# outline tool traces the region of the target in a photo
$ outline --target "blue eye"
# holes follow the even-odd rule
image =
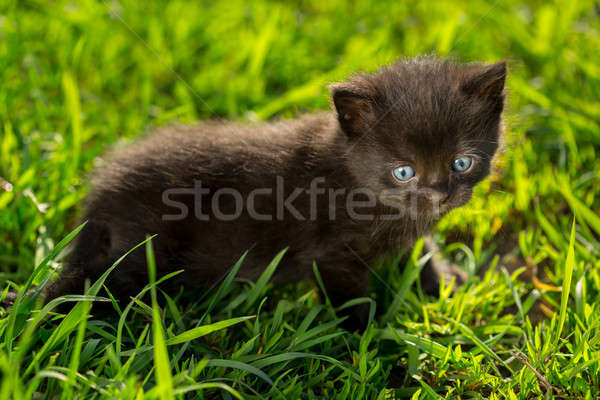
[[[472,157],[464,156],[466,157],[461,157],[453,161],[452,168],[455,171],[459,172],[463,172],[469,169],[472,164]]]
[[[411,178],[415,176],[415,172],[413,168],[409,166],[401,166],[394,169],[393,172],[394,177],[400,181],[407,181],[411,179]]]

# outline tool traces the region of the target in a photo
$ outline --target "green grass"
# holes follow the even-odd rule
[[[267,1],[172,2],[6,0],[0,4],[0,276],[4,286],[23,290],[43,283],[64,260],[86,189],[86,176],[103,150],[156,125],[214,117],[248,120],[288,117],[329,106],[326,83],[342,79],[355,70],[371,70],[398,57],[432,53],[464,60],[509,60],[506,151],[500,156],[496,173],[479,186],[469,206],[451,213],[438,225],[436,237],[445,253],[471,273],[469,281],[453,293],[447,281],[436,298],[423,295],[417,275],[384,265],[377,271],[387,285],[373,278],[372,295],[381,311],[362,336],[343,331],[332,307],[319,299],[317,289],[307,284],[272,286],[267,274],[256,283],[235,281],[238,263],[221,286],[191,301],[165,295],[156,285],[164,276],[148,283],[152,301],[116,305],[112,316],[95,317],[90,301],[111,301],[101,282],[90,282],[88,295],[58,299],[44,306],[32,296],[21,297],[11,311],[0,312],[0,398],[205,398],[346,398],[350,399],[423,398],[596,398],[600,392],[600,57],[600,9],[593,1],[519,2],[513,0],[450,2],[301,1],[282,3]],[[78,303],[67,315],[59,313],[55,306],[66,300]],[[419,268],[425,254],[414,251],[409,268]]]

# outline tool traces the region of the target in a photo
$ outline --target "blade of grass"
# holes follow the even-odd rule
[[[158,392],[160,399],[169,400],[174,398],[173,378],[171,372],[171,365],[169,360],[166,342],[160,313],[157,300],[156,287],[154,284],[156,280],[156,267],[154,255],[150,238],[146,240],[146,256],[147,260],[149,277],[151,286],[152,308],[152,324],[155,374],[157,383],[156,391]]]
[[[191,341],[214,332],[221,330],[239,323],[256,317],[254,316],[248,316],[244,317],[233,318],[194,328],[186,331],[178,335],[168,339],[166,342],[167,345],[172,345]]]
[[[75,380],[79,366],[81,350],[86,329],[87,320],[92,304],[89,300],[82,302],[82,316],[77,330],[75,342],[72,348],[72,353],[69,365],[68,380],[63,384],[64,388],[62,398],[64,399],[68,399],[72,398],[73,385],[77,384]]]
[[[554,339],[554,344],[557,345],[560,339],[566,318],[567,314],[567,309],[573,271],[575,266],[574,246],[575,240],[575,220],[573,220],[567,255],[565,263],[561,299],[558,327],[557,326],[556,335]]]
[[[236,369],[244,371],[254,375],[260,378],[273,387],[274,383],[269,376],[260,369],[254,366],[238,361],[233,360],[217,359],[208,360],[207,366],[212,366],[219,367]]]
[[[244,309],[245,311],[254,304],[271,278],[280,262],[283,257],[287,251],[287,248],[279,252],[275,257],[269,264],[250,291],[246,300],[246,305]]]

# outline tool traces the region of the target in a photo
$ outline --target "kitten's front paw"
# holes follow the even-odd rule
[[[429,295],[434,296],[438,296],[442,275],[446,285],[455,277],[455,284],[454,289],[460,286],[466,281],[468,277],[467,273],[454,263],[444,258],[440,250],[430,237],[425,239],[425,247],[426,251],[433,253],[431,258],[426,263],[421,272],[421,286],[424,292]]]
[[[446,286],[454,277],[455,281],[454,289],[460,287],[467,279],[467,274],[454,263],[442,258],[431,258],[423,268],[421,272],[421,283],[424,293],[433,296],[437,296],[439,292],[442,275]]]

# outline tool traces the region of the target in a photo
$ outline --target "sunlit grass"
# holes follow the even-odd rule
[[[27,1],[8,0],[0,5],[0,279],[21,294],[12,310],[0,313],[0,398],[202,398],[510,398],[595,398],[600,391],[600,160],[600,30],[598,5],[591,1],[557,1],[373,2],[367,1],[247,2]],[[65,259],[68,243],[77,232],[77,217],[86,189],[86,175],[103,152],[156,125],[221,117],[244,121],[288,117],[330,106],[326,85],[358,70],[372,70],[399,57],[432,54],[464,60],[494,61],[507,58],[510,68],[505,146],[492,177],[478,186],[471,204],[448,215],[438,226],[436,238],[447,257],[455,260],[471,274],[468,282],[457,289],[447,281],[435,298],[423,295],[416,272],[426,256],[417,246],[411,257],[410,271],[382,265],[371,285],[378,312],[363,336],[343,331],[338,313],[308,284],[273,286],[269,281],[279,262],[275,259],[256,283],[235,280],[243,256],[220,286],[193,298],[182,295],[168,297],[156,284],[170,277],[155,276],[130,304],[115,303],[99,282],[90,282],[88,293],[39,304],[38,290]],[[101,316],[90,306],[101,300],[115,311]],[[147,248],[150,272],[154,271],[150,241],[139,245]],[[66,302],[77,304],[65,315],[57,307]]]

